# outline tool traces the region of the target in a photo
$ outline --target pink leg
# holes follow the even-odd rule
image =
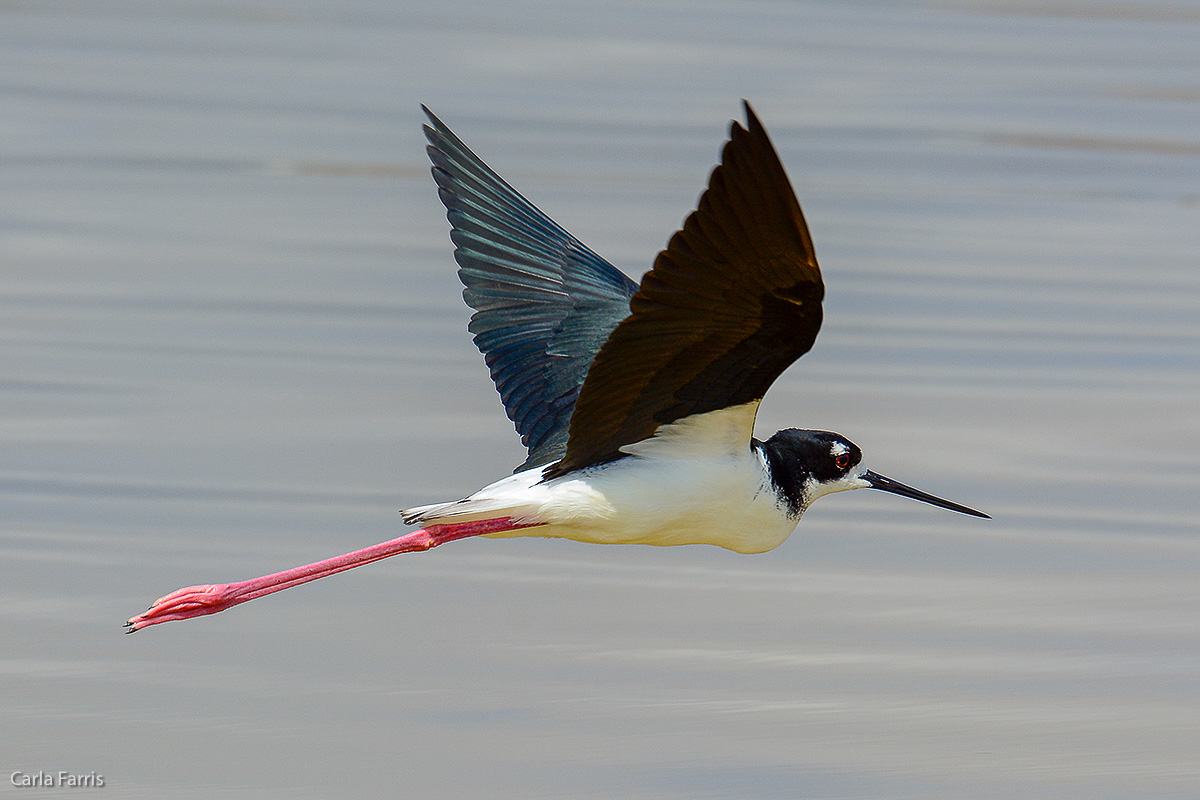
[[[332,558],[277,573],[235,583],[186,587],[158,599],[148,610],[126,621],[127,634],[152,625],[216,613],[253,599],[402,553],[427,550],[447,542],[479,535],[535,526],[543,523],[521,523],[507,517],[469,522],[433,525],[410,533],[396,539]]]

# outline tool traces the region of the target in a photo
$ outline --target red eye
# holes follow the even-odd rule
[[[840,453],[835,456],[835,464],[840,469],[845,469],[850,465],[851,457],[849,453]]]

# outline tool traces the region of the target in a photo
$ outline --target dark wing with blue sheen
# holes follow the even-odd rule
[[[651,437],[660,426],[690,416],[759,400],[782,371],[811,348],[821,324],[824,287],[807,226],[782,165],[761,123],[746,103],[747,128],[732,122],[730,139],[698,205],[658,257],[631,302],[632,314],[617,326],[592,363],[576,403],[565,457],[544,474],[547,478],[621,457],[621,447]]]
[[[630,313],[629,301],[638,288],[629,278],[591,251],[531,204],[476,156],[424,105],[430,124],[424,127],[434,177],[447,212],[466,303],[475,310],[469,329],[485,359],[504,406],[529,452],[518,471],[558,461],[565,453],[569,424],[577,397],[592,360],[617,324]]]

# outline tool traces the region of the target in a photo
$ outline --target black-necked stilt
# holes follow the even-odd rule
[[[452,231],[466,302],[476,311],[469,326],[529,455],[515,473],[462,500],[405,510],[404,520],[424,527],[403,537],[328,560],[243,582],[189,587],[166,596],[127,623],[129,633],[154,624],[214,613],[255,598],[383,558],[473,536],[544,536],[598,543],[711,544],[748,554],[770,550],[785,541],[807,507],[823,494],[872,487],[980,518],[985,514],[914,489],[864,468],[859,447],[835,432],[786,429],[761,442],[752,436],[756,409],[769,386],[791,363],[811,348],[822,320],[823,283],[802,211],[768,136],[748,103],[746,128],[736,122],[699,203],[638,285],[572,237],[494,173],[427,109],[427,148]]]

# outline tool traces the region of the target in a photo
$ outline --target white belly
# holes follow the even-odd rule
[[[749,443],[757,402],[690,417],[660,428],[654,437],[623,448],[631,456],[541,483],[541,469],[528,470],[500,480],[461,501],[405,511],[407,521],[426,525],[502,517],[539,525],[491,535],[498,538],[524,536],[567,538],[590,543],[659,545],[712,544],[742,553],[759,553],[775,548],[785,540],[798,522],[777,500],[765,463]]]
[[[744,459],[715,461],[668,461],[627,458],[589,473],[527,487],[528,497],[536,501],[529,517],[546,524],[493,535],[498,537],[515,536],[557,537],[592,543],[665,545],[710,544],[747,554],[772,550],[785,540],[797,524],[779,504],[754,454],[748,452]]]

